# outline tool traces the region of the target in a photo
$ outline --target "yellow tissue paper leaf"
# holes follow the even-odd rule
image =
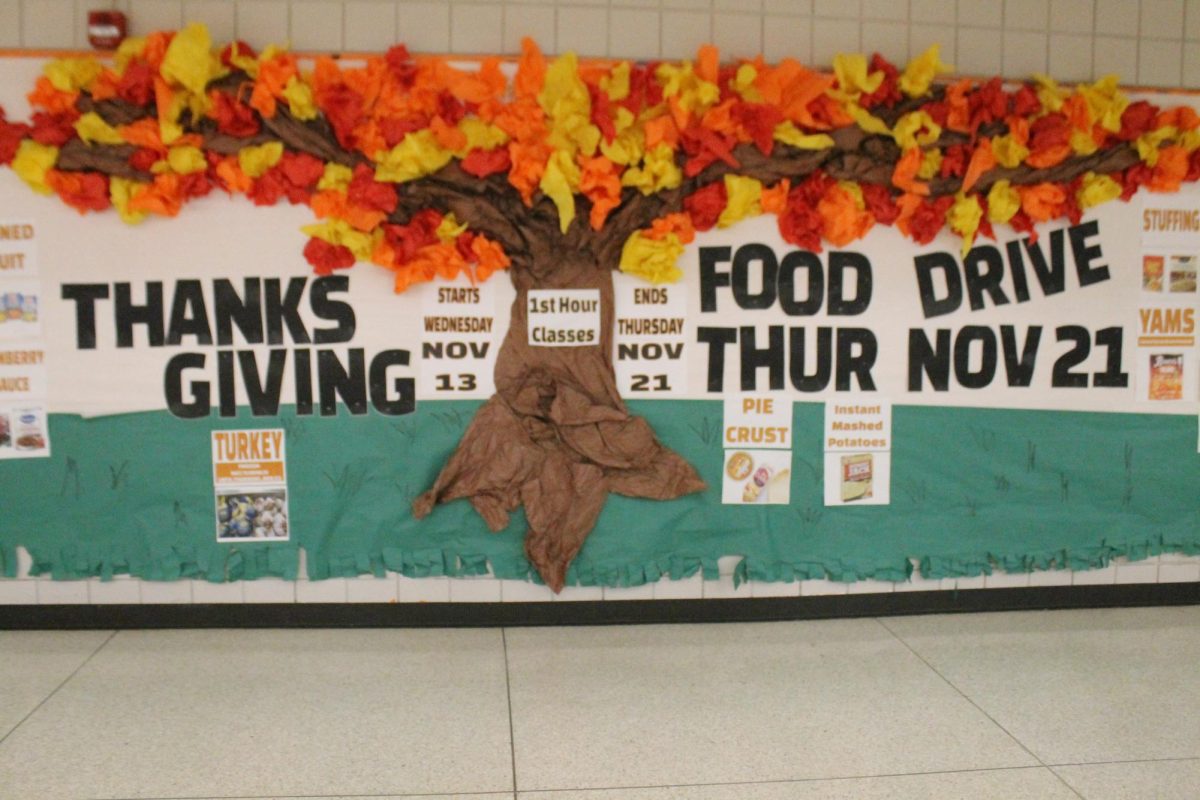
[[[670,232],[660,239],[650,239],[635,231],[625,242],[619,264],[620,271],[642,278],[652,283],[666,283],[679,281],[683,274],[676,263],[684,250],[684,246],[676,233]]]
[[[459,235],[466,231],[468,227],[465,223],[459,223],[453,213],[448,213],[443,219],[435,231],[435,234],[440,241],[444,243],[451,243],[455,241]]]
[[[1097,206],[1117,198],[1122,194],[1122,186],[1107,175],[1098,175],[1089,171],[1084,177],[1077,193],[1077,199],[1081,208],[1089,208]]]
[[[130,202],[136,193],[148,185],[143,183],[120,177],[112,176],[109,183],[110,199],[113,205],[117,210],[122,221],[128,224],[136,224],[142,222],[147,216],[145,212],[130,210]]]
[[[55,89],[66,92],[74,92],[88,87],[103,71],[103,67],[93,58],[89,56],[82,58],[70,58],[53,61],[44,67],[43,72]]]
[[[885,79],[882,71],[868,73],[868,60],[864,54],[838,54],[833,61],[834,72],[838,81],[838,91],[847,98],[856,101],[863,94],[870,94],[876,91]]]
[[[167,157],[167,163],[172,171],[178,174],[188,174],[205,171],[208,165],[205,155],[200,148],[193,146],[170,147]]]
[[[239,151],[238,157],[240,169],[250,178],[258,178],[281,160],[285,148],[281,142],[269,142],[262,145],[246,147]]]
[[[994,183],[988,194],[988,220],[994,223],[1006,223],[1021,209],[1021,198],[1019,192],[1006,180],[1001,180]]]
[[[88,144],[98,143],[103,144],[121,145],[126,144],[120,133],[95,112],[88,112],[77,119],[74,125],[75,130],[81,140]]]
[[[900,89],[910,97],[916,97],[924,95],[937,75],[953,71],[953,66],[941,62],[939,55],[940,51],[939,46],[934,44],[921,55],[909,62],[899,80]]]
[[[540,190],[552,199],[558,211],[561,232],[566,233],[575,217],[575,205],[574,192],[578,188],[582,172],[568,153],[558,150],[553,153],[548,161],[539,185]]]
[[[964,257],[970,249],[982,218],[983,211],[975,195],[966,196],[961,192],[956,196],[956,200],[947,213],[947,221],[951,229],[961,235],[963,239],[961,252]]]
[[[675,162],[675,153],[664,142],[645,154],[642,167],[634,167],[626,170],[621,179],[621,185],[636,188],[645,195],[653,194],[663,189],[677,188],[682,182],[682,171]]]
[[[773,132],[774,139],[780,142],[799,149],[814,150],[828,149],[834,146],[834,140],[828,134],[804,134],[791,120],[786,120],[776,126]]]
[[[1029,154],[1028,148],[1015,140],[1009,133],[1008,135],[995,137],[992,141],[992,150],[997,162],[1007,168],[1014,168],[1020,165]]]
[[[366,262],[371,260],[371,255],[375,245],[375,238],[370,234],[359,231],[343,219],[330,219],[323,222],[301,227],[302,232],[312,237],[320,239],[330,244],[345,246],[353,253],[357,260]],[[376,232],[382,238],[382,229]]]
[[[723,179],[727,193],[727,205],[718,218],[717,225],[721,228],[730,227],[745,218],[761,214],[761,198],[763,186],[760,180],[748,177],[726,174]]]
[[[204,95],[208,82],[226,72],[218,58],[211,52],[212,44],[207,28],[202,23],[192,23],[175,34],[167,48],[160,69],[161,76],[197,95]]]
[[[287,100],[290,113],[299,120],[311,120],[317,118],[318,113],[312,88],[307,84],[293,75],[288,81],[282,94],[283,98]]]
[[[318,183],[318,190],[323,191],[346,191],[353,177],[353,172],[349,167],[333,162],[327,162],[323,174]]]
[[[413,180],[435,172],[451,161],[453,154],[440,146],[431,130],[423,129],[408,134],[394,147],[389,151],[376,154],[376,180],[383,182],[403,182]]]
[[[10,168],[30,186],[36,191],[42,194],[51,194],[53,190],[45,181],[47,171],[55,165],[59,151],[56,147],[41,144],[31,139],[26,139],[21,142]]]

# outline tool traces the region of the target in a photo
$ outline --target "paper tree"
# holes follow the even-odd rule
[[[528,40],[514,72],[495,58],[461,69],[440,58],[412,58],[402,46],[354,65],[317,57],[309,74],[294,55],[270,47],[259,56],[240,42],[215,52],[203,26],[126,41],[107,67],[87,58],[50,63],[29,98],[36,110],[30,123],[0,123],[0,157],[38,191],[55,192],[81,212],[115,208],[125,221],[178,213],[183,203],[217,189],[246,195],[254,204],[306,203],[321,221],[304,229],[312,238],[303,253],[320,275],[367,260],[395,272],[395,290],[465,272],[478,282],[506,269],[517,290],[512,321],[495,366],[496,394],[483,405],[433,486],[413,503],[422,518],[439,503],[468,498],[494,531],[521,505],[527,517],[526,553],[547,584],[558,591],[610,493],[663,501],[706,489],[693,467],[658,441],[646,421],[631,415],[618,393],[612,363],[613,271],[619,269],[655,283],[679,279],[677,259],[695,232],[771,212],[785,241],[813,251],[859,239],[877,224],[892,225],[920,244],[947,227],[962,237],[964,251],[997,222],[1031,233],[1035,222],[1079,217],[1085,208],[1147,188],[1168,192],[1200,177],[1200,118],[1189,108],[1164,109],[1125,98],[1113,77],[1066,92],[1046,77],[1008,87],[999,80],[934,83],[943,66],[934,47],[901,72],[879,56],[840,55],[827,75],[793,61],[720,63],[715,48],[702,48],[694,63],[580,62],[570,53],[550,61]],[[598,289],[602,334],[598,347],[530,347],[527,341],[527,293],[533,289]]]

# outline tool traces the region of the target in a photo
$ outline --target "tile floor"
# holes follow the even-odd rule
[[[1188,798],[1200,797],[1200,606],[1195,607],[1012,613],[730,625],[442,630],[0,632],[0,800],[112,798],[218,798],[447,797],[504,800],[787,800],[815,798]]]

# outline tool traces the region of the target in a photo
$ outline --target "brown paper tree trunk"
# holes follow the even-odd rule
[[[413,510],[418,519],[428,515],[435,504],[466,497],[495,532],[507,527],[510,512],[524,504],[528,525],[524,550],[544,580],[556,593],[564,587],[567,569],[595,525],[609,492],[664,501],[705,489],[705,484],[688,462],[658,441],[646,420],[630,414],[618,393],[612,359],[613,297],[612,270],[586,250],[535,248],[536,258],[515,260],[510,273],[517,292],[510,326],[495,365],[496,394],[481,407],[432,487],[414,501]],[[528,345],[528,292],[532,289],[597,289],[601,300],[601,333],[599,346],[547,347]]]

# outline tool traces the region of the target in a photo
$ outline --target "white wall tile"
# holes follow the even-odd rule
[[[859,580],[848,585],[847,594],[886,594],[895,592],[895,586],[894,582],[874,580]]]
[[[413,602],[435,602],[444,603],[450,601],[450,589],[448,579],[443,577],[413,578],[398,576],[399,590],[399,601],[404,603]]]
[[[768,61],[776,62],[784,58],[792,58],[804,64],[811,63],[811,40],[812,36],[811,19],[804,17],[766,16],[764,28],[764,56]]]
[[[3,0],[0,4],[0,47],[19,47],[21,43],[21,7],[20,0]]]
[[[1095,31],[1099,34],[1108,34],[1130,36],[1135,36],[1138,30],[1139,20],[1139,8],[1138,3],[1131,0],[1096,0],[1095,11]]]
[[[633,587],[603,587],[603,599],[614,601],[647,600],[656,599],[656,583],[646,583],[641,586]]]
[[[183,23],[202,22],[207,26],[214,43],[226,44],[235,38],[236,28],[236,0],[183,0]]]
[[[684,599],[695,599],[703,597],[703,579],[701,574],[698,572],[691,577],[678,580],[673,580],[665,576],[654,584],[654,597],[661,600]]]
[[[237,37],[258,50],[269,44],[286,44],[289,38],[289,8],[286,0],[238,0],[236,21],[237,27]]]
[[[21,7],[21,39],[23,46],[34,48],[51,48],[72,47],[74,43],[75,21],[75,6],[73,0],[23,0]]]
[[[856,19],[860,16],[861,10],[860,0],[814,0],[813,7],[813,16],[850,19]]]
[[[1029,586],[1034,587],[1057,586],[1069,586],[1072,582],[1072,573],[1067,570],[1036,570],[1030,574]]]
[[[1003,73],[1005,77],[1015,79],[1024,79],[1035,73],[1045,73],[1048,68],[1047,60],[1048,38],[1045,33],[1009,30],[1005,32]]]
[[[984,575],[970,577],[960,577],[955,579],[955,590],[969,590],[986,588]]]
[[[1152,584],[1158,582],[1158,563],[1150,563],[1144,561],[1129,563],[1118,563],[1116,569],[1116,584]]]
[[[597,586],[567,586],[554,596],[554,602],[577,602],[600,601],[605,599],[605,588]]]
[[[1050,11],[1050,30],[1055,31],[1061,31],[1091,34],[1093,29],[1094,11],[1094,0],[1051,0]]]
[[[848,584],[842,582],[832,581],[824,579],[811,579],[800,582],[800,596],[841,595],[848,593]]]
[[[507,5],[504,9],[504,37],[503,48],[505,53],[515,54],[520,52],[522,39],[527,36],[532,38],[544,51],[550,53],[557,52],[555,16],[553,10],[538,6],[522,5]]]
[[[657,0],[612,0],[613,7],[625,7],[649,9],[659,9],[662,4]]]
[[[663,0],[662,4],[665,9],[670,9],[709,10],[712,6],[712,0]],[[780,2],[786,2],[789,0],[777,0]]]
[[[395,3],[376,0],[350,0],[345,7],[344,49],[351,52],[383,52],[396,43],[396,30],[397,12]]]
[[[861,50],[859,22],[848,20],[815,18],[813,22],[813,43],[812,64],[825,68],[830,67],[835,56],[840,53],[855,53]]]
[[[453,578],[448,580],[450,602],[501,602],[501,582],[490,577],[481,577],[474,578]]]
[[[296,582],[296,603],[343,603],[347,602],[348,593],[345,579],[335,578],[331,579]]]
[[[1050,38],[1050,51],[1049,74],[1058,81],[1083,81],[1091,79],[1093,58],[1091,37],[1087,35],[1051,33]]]
[[[38,603],[37,582],[32,580],[21,580],[0,578],[0,606],[7,605],[33,605]]]
[[[1178,39],[1183,37],[1184,13],[1184,0],[1141,0],[1139,37]]]
[[[58,604],[88,604],[88,589],[86,581],[55,581],[48,579],[39,579],[34,581],[37,587],[37,593],[38,603],[43,605]]]
[[[1111,563],[1106,567],[1098,569],[1076,571],[1072,575],[1072,585],[1106,585],[1115,583],[1117,569],[1116,565]]]
[[[907,24],[902,22],[887,22],[865,21],[861,25],[862,35],[861,49],[868,56],[877,52],[895,64],[902,65],[907,62],[909,50],[909,29]]]
[[[978,27],[991,27],[998,28],[1002,26],[1004,6],[1002,0],[958,0],[957,7],[957,24]]]
[[[1200,42],[1184,42],[1184,78],[1183,87],[1190,89],[1200,88]]]
[[[909,59],[919,56],[935,43],[940,46],[940,59],[945,63],[951,64],[959,72],[966,72],[960,63],[961,44],[956,42],[955,29],[948,25],[913,24],[910,29],[909,46]],[[993,40],[993,47],[998,55],[999,49],[995,44],[999,37],[999,31],[987,31]],[[902,68],[908,61],[903,59],[897,64]]]
[[[446,3],[433,0],[424,0],[420,2],[403,2],[398,4],[397,41],[404,43],[413,53],[444,53],[450,50],[450,18],[449,7]]]
[[[883,20],[908,21],[908,4],[900,0],[862,0],[862,18],[868,20]]]
[[[703,599],[721,599],[748,598],[752,597],[749,582],[743,582],[735,588],[733,575],[722,575],[716,580],[706,580],[703,584]]]
[[[753,15],[726,13],[716,13],[713,19],[713,40],[723,54],[723,60],[741,58],[751,59],[762,52],[763,42],[762,30],[763,18],[759,15]]]
[[[1110,74],[1117,74],[1125,84],[1136,81],[1138,61],[1136,40],[1111,37],[1096,37],[1093,47],[1093,75],[1098,78]]]
[[[1159,583],[1192,582],[1200,581],[1200,563],[1187,564],[1183,563],[1163,563],[1159,565],[1158,579]]]
[[[756,598],[771,597],[797,597],[800,593],[800,581],[789,582],[781,581],[750,581],[751,595]]]
[[[945,24],[951,24],[955,22],[957,10],[955,0],[911,0],[910,7],[910,20],[915,23],[919,22]],[[998,0],[989,0],[999,6]],[[998,18],[996,24],[1000,24]]]
[[[89,603],[97,605],[110,605],[117,604],[128,605],[141,603],[139,581],[123,577],[106,582],[99,579],[89,579],[87,582]]]
[[[958,46],[954,55],[955,72],[969,76],[985,77],[1000,73],[1002,65],[1000,42],[1000,31],[983,28],[958,28]]]
[[[661,40],[661,54],[664,59],[686,59],[694,58],[699,47],[712,41],[711,14],[701,12],[664,10],[662,17]]]
[[[1194,40],[1200,40],[1200,0],[1187,0],[1185,8],[1185,37]]]
[[[189,604],[193,602],[192,591],[192,582],[184,580],[176,581],[144,581],[140,583],[141,600],[143,604]]]
[[[400,600],[397,574],[389,574],[381,579],[371,575],[361,576],[346,581],[347,595],[347,602],[354,603],[394,603]]]
[[[259,603],[284,604],[296,602],[296,582],[275,578],[262,578],[254,580],[246,581],[242,584],[243,595],[245,603]]]
[[[213,583],[206,581],[196,580],[191,582],[193,603],[200,604],[233,603],[244,603],[244,588],[242,582],[218,583]]]
[[[713,0],[713,7],[715,11],[737,11],[757,14],[761,13],[763,4],[762,0]]]
[[[1182,43],[1178,41],[1155,40],[1153,41],[1144,39],[1140,41],[1136,83],[1144,86],[1163,87],[1176,87],[1181,85],[1183,53]]]
[[[813,11],[813,4],[812,0],[764,0],[763,7],[765,13],[770,14],[811,15]],[[664,7],[666,7],[669,0],[664,0]]]
[[[339,52],[343,46],[343,6],[339,0],[293,0],[291,15],[291,42],[294,49],[321,52]]]
[[[548,602],[553,601],[554,593],[546,586],[525,581],[509,580],[501,580],[501,601],[506,602]]]
[[[985,588],[1007,588],[1028,587],[1030,580],[1030,574],[1022,572],[1010,573],[996,570],[993,574],[985,576],[984,583]]]
[[[183,8],[180,0],[130,0],[128,13],[129,32],[133,35],[141,35],[160,30],[178,30],[184,23]]]
[[[1004,27],[1011,29],[1042,31],[1046,30],[1049,17],[1049,0],[1005,0],[1004,15]]]
[[[638,60],[647,60],[657,57],[660,49],[660,13],[656,10],[629,8],[614,8],[611,12],[609,34],[608,53],[611,57]]]
[[[503,45],[503,9],[497,5],[487,5],[455,3],[452,8],[451,17],[451,51],[455,53],[474,54],[496,53]]]
[[[587,7],[560,7],[557,11],[557,21],[556,38],[559,52],[573,51],[581,56],[606,56],[608,45],[608,11],[605,7]]]

